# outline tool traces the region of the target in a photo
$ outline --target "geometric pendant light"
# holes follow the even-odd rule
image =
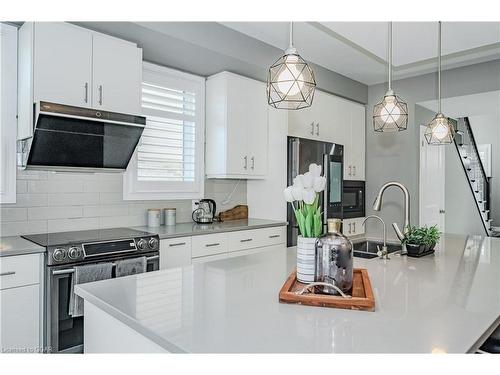
[[[450,120],[442,114],[441,109],[441,21],[439,21],[438,32],[438,112],[432,121],[428,124],[424,135],[429,145],[440,145],[452,143],[455,135],[454,126]]]
[[[375,132],[393,132],[406,130],[408,122],[408,109],[407,105],[392,89],[392,21],[389,24],[389,57],[388,90],[380,102],[373,107],[373,124]]]
[[[312,105],[316,83],[313,71],[303,58],[298,54],[297,50],[293,45],[293,23],[290,21],[289,40],[289,46],[284,53],[269,69],[267,79],[267,94],[268,104],[279,109],[296,110],[306,108]]]

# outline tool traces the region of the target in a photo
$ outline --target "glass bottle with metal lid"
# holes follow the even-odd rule
[[[316,257],[315,282],[320,282],[334,285],[348,295],[352,289],[353,271],[353,247],[352,243],[347,237],[340,233],[341,219],[327,219],[328,229],[327,233],[317,240],[315,248]],[[339,294],[334,288],[324,285],[314,287],[316,293],[331,294]]]

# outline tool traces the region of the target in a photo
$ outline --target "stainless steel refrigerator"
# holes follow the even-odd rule
[[[324,228],[326,228],[326,218],[342,218],[343,171],[343,146],[338,144],[331,143],[295,137],[288,137],[287,155],[288,159],[287,168],[287,178],[288,186],[293,185],[293,180],[298,174],[302,174],[308,171],[308,168],[311,163],[322,165],[323,173],[327,180],[327,185],[325,190],[321,196],[320,203],[322,207]],[[295,246],[298,234],[298,228],[291,204],[287,204],[287,219],[288,223],[287,232],[287,246]]]

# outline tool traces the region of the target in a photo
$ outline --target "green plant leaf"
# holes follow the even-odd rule
[[[313,215],[312,215],[308,213],[308,214],[305,219],[305,227],[306,237],[310,238],[314,237],[313,234]]]

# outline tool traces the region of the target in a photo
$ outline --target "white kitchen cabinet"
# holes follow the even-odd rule
[[[256,179],[266,178],[268,165],[268,107],[266,99],[266,91],[264,83],[228,72],[223,72],[208,78],[206,88],[206,150],[205,165],[207,177],[212,178],[233,178]]]
[[[41,301],[42,295],[42,275],[43,259],[41,254],[24,255],[4,257],[0,257],[0,352],[37,352],[41,350],[42,340],[42,305]]]
[[[141,93],[142,69],[142,50],[137,48],[135,44],[104,35],[93,33],[92,66],[93,81],[92,88],[92,107],[98,109],[115,112],[137,114],[141,113]]]
[[[185,266],[191,264],[191,237],[180,237],[182,238],[165,239],[160,241],[160,249],[159,253],[160,257],[160,269],[172,268]]]
[[[227,253],[228,249],[227,242],[227,237],[226,233],[213,233],[215,234],[200,235],[192,237],[192,257],[194,258],[214,255],[223,253]]]
[[[363,225],[364,217],[359,218],[344,219],[343,222],[343,228],[342,230],[343,234],[349,237],[351,236],[363,234],[365,233],[365,229]]]
[[[18,64],[19,68],[18,93],[18,139],[31,137],[33,132],[33,104],[42,101],[52,102],[80,107],[97,109],[130,114],[141,114],[142,50],[132,43],[63,22],[25,22],[19,30]]]
[[[312,106],[301,110],[289,111],[288,126],[288,135],[303,138],[332,142],[335,137],[333,128],[335,105],[335,97],[329,94],[317,90],[315,93]]]
[[[349,127],[350,131],[349,142],[346,144],[344,152],[344,179],[353,180],[365,180],[365,123],[366,119],[365,110],[365,106],[355,103],[349,103],[350,126]]]
[[[45,101],[81,107],[91,107],[92,63],[92,33],[85,29],[62,22],[37,22],[32,25],[34,53],[33,58],[33,84],[34,102]]]

